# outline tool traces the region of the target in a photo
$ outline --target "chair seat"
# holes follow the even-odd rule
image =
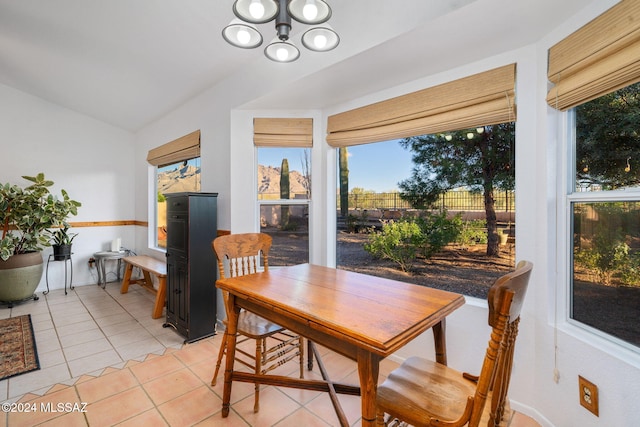
[[[462,372],[456,370],[430,360],[418,357],[410,357],[400,367],[394,370],[378,388],[377,395],[378,405],[387,412],[391,414],[398,413],[394,408],[401,408],[402,420],[409,424],[417,427],[430,425],[430,419],[435,418],[445,421],[452,421],[458,419],[463,413],[469,397],[473,397],[476,389],[475,382],[463,378]],[[485,406],[480,426],[486,426],[489,419],[490,403]],[[506,426],[510,417],[510,410],[507,403],[505,407],[505,415],[499,426]],[[487,401],[491,402],[491,393],[489,393]]]
[[[284,328],[265,319],[253,313],[243,310],[240,314],[238,322],[238,329],[241,334],[254,339],[258,339],[263,337],[272,335],[276,333],[284,330]]]
[[[239,314],[236,336],[231,337],[225,332],[222,343],[219,350],[211,385],[215,387],[223,356],[226,354],[229,340],[233,340],[235,347],[234,363],[238,362],[249,368],[257,375],[263,375],[295,358],[298,358],[300,378],[304,378],[304,353],[303,338],[253,313],[243,310]],[[272,243],[272,237],[264,233],[243,233],[219,236],[211,243],[218,262],[218,268],[221,278],[228,278],[254,274],[260,270],[261,258],[263,271],[268,272],[268,261],[269,253]],[[258,412],[259,406],[260,383],[256,381],[255,386],[254,412]],[[255,340],[255,347],[251,350],[237,346],[250,340]],[[229,306],[229,293],[222,291],[225,307]],[[228,332],[228,324],[225,320],[225,324]]]
[[[416,427],[429,426],[507,427],[512,416],[508,400],[508,388],[513,364],[514,348],[520,321],[520,316],[533,264],[523,260],[516,265],[515,270],[498,278],[491,287],[488,294],[488,324],[492,329],[479,375],[475,377],[429,360],[417,357],[409,358],[398,368],[390,373],[385,381],[378,387],[376,417],[377,425],[396,426],[412,425]]]

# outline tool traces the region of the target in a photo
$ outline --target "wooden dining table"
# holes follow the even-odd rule
[[[433,328],[436,358],[438,362],[446,364],[445,317],[465,303],[463,295],[418,285],[312,264],[303,264],[288,267],[272,268],[268,271],[249,275],[217,280],[216,286],[230,295],[227,301],[228,331],[231,337],[236,337],[238,318],[241,308],[255,313],[298,334],[357,362],[360,386],[334,383],[323,374],[323,381],[272,375],[259,375],[234,370],[236,339],[230,339],[228,343],[224,381],[222,417],[229,415],[232,382],[239,381],[330,392],[341,425],[349,425],[339,407],[336,394],[341,393],[361,396],[362,426],[375,426],[376,408],[376,395],[380,361],[390,355],[427,330]]]

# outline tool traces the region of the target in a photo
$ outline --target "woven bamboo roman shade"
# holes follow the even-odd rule
[[[254,145],[260,147],[299,147],[308,148],[312,147],[313,141],[312,135],[313,131],[313,119],[309,118],[254,118]]]
[[[153,149],[148,152],[147,161],[154,166],[163,166],[189,159],[195,158],[200,156],[200,129],[189,134]]]
[[[341,147],[455,130],[500,123],[515,121],[515,85],[516,63],[505,66],[436,86],[338,114],[329,117],[327,142],[334,147]]]
[[[549,105],[560,110],[566,110],[636,82],[640,81],[640,2],[636,0],[624,0],[553,46],[549,51],[548,79],[556,85],[548,92],[547,101]]]

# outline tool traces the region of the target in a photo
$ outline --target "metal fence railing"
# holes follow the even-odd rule
[[[411,207],[409,203],[401,198],[399,193],[359,193],[357,194],[349,193],[349,209],[410,209]],[[457,190],[455,191],[450,191],[440,196],[438,201],[435,205],[435,207],[448,210],[465,211],[480,211],[484,210],[484,198],[482,194],[465,191]],[[515,191],[499,191],[494,194],[495,211],[513,212],[515,209]],[[340,199],[338,195],[337,206],[340,206]]]

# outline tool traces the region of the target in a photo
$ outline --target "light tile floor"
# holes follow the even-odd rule
[[[326,393],[271,387],[261,389],[259,413],[253,413],[253,385],[240,383],[234,384],[232,396],[232,409],[228,418],[221,418],[222,381],[211,387],[210,382],[221,336],[216,336],[183,346],[183,338],[169,328],[163,328],[164,319],[151,319],[153,295],[140,287],[132,286],[127,294],[119,294],[119,283],[108,283],[105,291],[97,285],[78,286],[66,296],[63,290],[55,290],[38,300],[17,305],[13,308],[0,307],[0,318],[31,314],[41,366],[40,370],[0,381],[0,400],[22,410],[0,416],[0,426],[162,426],[293,426],[323,427],[339,425],[332,406]],[[321,349],[324,364],[333,379],[358,384],[358,378],[355,363],[325,349]],[[360,405],[358,397],[340,396],[343,408],[352,425],[360,425]],[[540,427],[534,420],[516,412],[510,427]],[[297,372],[295,364],[279,367],[277,373],[285,375]],[[381,379],[397,365],[386,360],[381,367]],[[304,375],[308,378],[321,378],[317,369]]]

